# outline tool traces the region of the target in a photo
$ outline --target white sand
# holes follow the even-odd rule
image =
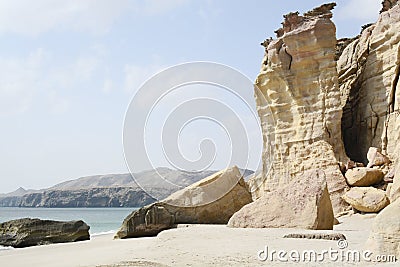
[[[275,260],[260,261],[257,257],[257,252],[268,246],[269,250],[273,249],[286,251],[297,250],[301,253],[305,250],[314,250],[319,253],[330,248],[338,251],[337,242],[328,240],[294,239],[281,238],[284,235],[290,233],[320,233],[321,231],[311,231],[295,229],[234,229],[221,225],[192,225],[187,227],[183,226],[160,233],[157,237],[120,240],[113,240],[111,235],[97,236],[88,241],[73,243],[51,245],[0,251],[0,267],[69,266],[196,266],[278,266],[295,264],[290,261],[285,263]],[[355,250],[362,250],[368,235],[373,218],[371,215],[354,215],[340,219],[343,223],[334,227],[334,231],[322,231],[331,233],[338,232],[345,234],[348,242],[348,249]],[[346,265],[353,266],[376,265],[372,263],[367,264],[364,260],[358,264],[354,263],[332,262],[327,255],[324,262],[306,262],[295,265],[300,266],[342,266]]]

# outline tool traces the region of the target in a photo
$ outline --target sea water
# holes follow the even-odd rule
[[[0,223],[3,222],[15,219],[26,218],[36,218],[63,221],[82,220],[90,226],[90,232],[91,236],[116,232],[121,225],[124,219],[133,211],[138,208],[36,208],[0,207]]]

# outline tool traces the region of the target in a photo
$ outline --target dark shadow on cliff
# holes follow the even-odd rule
[[[346,152],[351,160],[367,164],[367,153],[370,146],[381,148],[386,139],[382,136],[387,129],[386,124],[387,118],[391,111],[390,107],[395,103],[387,104],[387,94],[383,79],[383,75],[384,71],[380,62],[383,59],[378,59],[375,53],[370,53],[371,46],[368,44],[368,56],[364,63],[358,65],[357,72],[360,68],[364,69],[357,76],[354,82],[350,85],[350,89],[347,101],[343,109],[342,123],[341,127],[343,140]],[[365,72],[373,70],[374,87],[368,87],[369,80],[364,79]],[[372,63],[377,68],[373,69],[371,67]]]

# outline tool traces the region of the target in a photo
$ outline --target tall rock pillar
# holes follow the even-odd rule
[[[260,73],[255,82],[260,91],[256,92],[257,107],[263,129],[264,139],[264,148],[263,159],[265,164],[262,174],[253,179],[250,184],[255,196],[259,197],[271,190],[289,183],[292,179],[300,179],[306,170],[319,169],[325,173],[334,211],[339,212],[347,206],[340,198],[347,185],[339,167],[338,163],[347,161],[342,140],[341,131],[342,104],[338,82],[335,57],[336,37],[336,29],[334,24],[331,20],[332,15],[331,11],[336,4],[332,3],[321,6],[300,16],[298,12],[284,15],[283,27],[276,31],[277,39],[267,39],[263,44],[265,48],[265,54]]]

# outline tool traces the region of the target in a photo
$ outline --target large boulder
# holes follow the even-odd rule
[[[325,230],[333,229],[334,219],[334,215],[324,172],[320,170],[312,170],[305,173],[299,179],[293,180],[285,187],[279,188],[266,194],[254,202],[244,206],[241,210],[234,214],[229,221],[228,226],[233,227],[272,228],[297,228]]]
[[[117,233],[114,238],[119,239],[135,237],[155,236],[160,232],[167,229],[173,228],[175,224],[175,219],[174,214],[170,213],[165,206],[164,208],[165,203],[158,202],[147,206],[143,207],[138,210],[133,212],[128,216],[124,220],[122,225]]]
[[[369,250],[375,254],[373,255],[395,255],[398,260],[400,257],[400,199],[399,199],[392,203],[379,213],[374,220],[372,228],[368,239],[366,243],[365,248]]]
[[[18,248],[55,243],[61,243],[81,241],[90,239],[89,231],[90,227],[82,221],[67,221],[69,222],[36,219],[24,218],[5,222],[0,224],[0,245],[5,246],[10,246]]]
[[[372,187],[353,187],[341,197],[355,209],[359,211],[366,212],[378,212],[384,208],[389,204],[389,200],[385,191]]]
[[[202,224],[226,224],[231,216],[241,208],[252,201],[251,195],[243,179],[242,175],[237,167],[232,167],[212,175],[188,187],[176,192],[167,198],[163,200],[144,207],[130,214],[124,221],[119,231],[116,233],[115,238],[125,238],[157,235],[160,231],[174,227],[175,224],[183,223]]]
[[[357,168],[349,169],[345,174],[346,180],[347,178],[347,183],[352,186],[369,186],[380,183],[382,180],[384,176],[384,174],[381,170],[372,168],[364,167],[359,167]]]

